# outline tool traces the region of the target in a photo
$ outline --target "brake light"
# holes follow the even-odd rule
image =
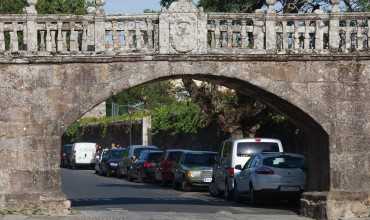
[[[257,142],[261,142],[261,138],[255,138],[256,143]]]
[[[264,175],[273,175],[274,173],[275,172],[271,169],[266,167],[262,167],[258,168],[255,172],[257,173],[255,174]]]
[[[149,168],[153,167],[153,164],[148,162],[144,162],[143,168],[144,167],[145,168]]]
[[[235,172],[234,168],[227,168],[227,172],[228,176],[233,177],[235,173]]]

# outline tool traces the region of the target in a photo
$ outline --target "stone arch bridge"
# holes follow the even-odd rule
[[[103,1],[97,1],[97,7],[88,9],[88,15],[38,15],[35,9],[35,1],[28,0],[29,6],[20,15],[0,15],[0,209],[19,211],[34,209],[53,214],[67,214],[70,205],[61,191],[59,160],[61,137],[66,128],[85,113],[114,94],[135,86],[157,80],[181,77],[189,77],[217,82],[256,98],[285,114],[304,131],[306,146],[302,146],[302,151],[306,156],[309,164],[307,183],[308,191],[302,198],[302,214],[320,219],[337,219],[341,217],[369,216],[370,174],[370,105],[369,96],[370,90],[369,13],[340,13],[338,1],[332,1],[332,13],[317,11],[311,14],[277,14],[274,10],[275,0],[267,1],[267,8],[251,14],[207,13],[195,7],[189,0],[180,0],[158,13],[147,13],[139,15],[104,15]]]

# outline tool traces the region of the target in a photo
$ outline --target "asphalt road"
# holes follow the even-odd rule
[[[152,184],[132,183],[122,179],[102,177],[94,174],[93,170],[72,170],[62,169],[62,176],[63,190],[71,201],[74,209],[83,211],[87,210],[94,211],[115,211],[117,212],[126,210],[136,212],[173,212],[196,213],[207,213],[230,212],[234,214],[267,215],[297,215],[295,211],[297,207],[289,207],[281,202],[276,202],[260,207],[251,207],[246,203],[241,203],[227,202],[220,198],[214,198],[208,195],[207,191],[199,192],[190,192],[186,193],[174,190],[170,187],[162,187]]]

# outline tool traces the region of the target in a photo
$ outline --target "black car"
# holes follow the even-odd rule
[[[62,168],[66,168],[71,166],[71,162],[72,148],[73,145],[71,144],[67,144],[62,147],[61,156],[61,166]]]
[[[124,148],[120,148],[118,149],[113,149],[108,151],[105,157],[103,157],[101,162],[100,165],[100,173],[98,174],[105,176],[111,176],[116,175],[119,161],[123,158],[125,151],[125,149]]]
[[[133,163],[128,171],[128,173],[127,177],[129,181],[131,181],[135,179],[139,182],[150,181],[154,181],[155,179],[155,171],[163,157],[163,151],[155,150],[144,150],[146,151],[142,151],[138,159]]]

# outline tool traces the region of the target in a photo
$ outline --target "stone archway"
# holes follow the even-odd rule
[[[348,151],[344,157],[345,142],[336,133],[340,131],[337,119],[345,115],[356,119],[356,112],[343,110],[352,107],[350,101],[338,103],[340,88],[348,89],[340,83],[344,76],[343,71],[352,71],[354,75],[365,75],[368,64],[350,61],[320,61],[315,59],[283,61],[273,58],[261,60],[257,57],[219,56],[163,56],[95,59],[83,59],[76,58],[74,62],[44,64],[40,63],[1,65],[0,77],[6,87],[0,95],[1,111],[1,145],[13,147],[0,150],[3,165],[0,167],[2,177],[0,207],[19,210],[33,208],[42,208],[45,212],[58,213],[65,213],[69,205],[60,192],[59,155],[60,138],[66,128],[90,109],[112,95],[129,88],[156,80],[181,76],[212,80],[257,97],[282,112],[286,113],[294,121],[305,129],[309,135],[307,139],[308,145],[312,146],[310,153],[318,157],[312,157],[311,176],[320,173],[320,178],[310,178],[309,189],[313,191],[326,191],[316,196],[310,193],[307,198],[315,197],[311,201],[321,197],[320,203],[307,203],[308,207],[321,210],[331,218],[344,215],[349,209],[348,204],[365,206],[366,187],[370,182],[357,182],[366,171],[364,167],[360,173],[349,173],[346,167],[349,160],[356,157],[362,166],[366,159]],[[352,66],[361,65],[357,72],[353,72]],[[336,213],[330,211],[335,204]],[[306,215],[311,215],[316,211],[308,211]],[[344,106],[340,109],[336,108],[339,104]],[[22,160],[14,166],[15,161]],[[355,147],[361,147],[361,142]],[[362,112],[368,111],[363,107]]]

